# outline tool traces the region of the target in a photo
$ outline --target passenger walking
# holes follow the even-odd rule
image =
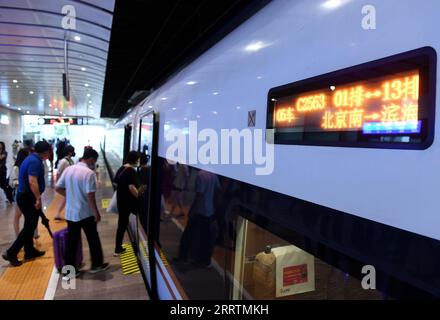
[[[24,216],[24,226],[13,245],[1,256],[6,260],[10,262],[12,266],[19,266],[23,263],[18,260],[17,256],[20,250],[24,247],[25,253],[25,260],[36,258],[45,254],[45,252],[35,249],[33,245],[33,239],[34,231],[37,226],[42,204],[41,203],[41,196],[45,189],[45,178],[43,161],[47,160],[49,156],[50,147],[47,142],[41,141],[35,144],[35,152],[29,155],[23,162],[20,167],[19,174],[19,181],[17,199],[17,203]]]
[[[115,245],[114,255],[117,256],[126,251],[122,246],[123,238],[129,222],[130,213],[137,214],[138,210],[137,201],[139,195],[138,190],[137,172],[135,168],[139,166],[140,154],[135,151],[130,151],[127,156],[125,163],[117,172],[114,180],[117,185],[117,205],[119,214]]]
[[[65,148],[65,157],[59,162],[58,167],[57,176],[57,180],[59,180],[62,175],[62,174],[66,168],[73,165],[74,163],[72,159],[75,155],[75,150],[73,146],[70,145]],[[66,198],[64,196],[62,200],[63,201],[61,201],[56,214],[54,218],[55,220],[59,221],[63,220],[61,216],[61,213],[65,206],[66,202]]]
[[[66,146],[66,143],[63,141],[59,140],[56,145],[56,153],[57,159],[55,163],[55,168],[58,168],[59,161],[64,158],[65,153],[64,150]]]
[[[97,187],[96,174],[92,169],[96,163],[99,156],[97,152],[93,149],[86,149],[79,163],[75,165],[66,168],[56,184],[56,191],[60,194],[66,197],[66,204],[65,219],[67,220],[68,228],[67,244],[65,256],[65,264],[75,266],[75,260],[81,234],[81,228],[85,232],[89,246],[92,264],[90,272],[95,273],[108,269],[109,263],[104,263],[101,243],[97,229],[97,224],[102,220],[96,202],[96,194]],[[77,276],[80,270],[76,270]]]
[[[15,200],[18,192],[19,180],[19,168],[23,162],[28,156],[32,151],[28,148],[21,148],[18,152],[14,166],[12,169],[9,179],[10,187],[15,190]],[[20,209],[17,204],[15,211],[13,226],[14,226],[15,235],[18,236],[20,229],[19,224],[22,213]],[[35,228],[34,239],[38,234],[38,228]]]

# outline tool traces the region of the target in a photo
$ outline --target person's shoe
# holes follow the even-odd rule
[[[125,253],[126,252],[126,248],[122,248],[118,250],[115,250],[113,256],[118,257],[116,256],[120,256],[120,255]]]
[[[63,218],[59,217],[55,217],[54,220],[60,222],[64,220]]]
[[[42,256],[46,253],[44,251],[40,251],[36,249],[35,250],[29,253],[25,253],[25,260],[29,260],[37,258]]]
[[[4,253],[3,255],[2,253],[2,258],[7,261],[9,261],[12,266],[17,267],[22,265],[23,263],[16,258],[18,257],[12,257],[7,254],[9,253]]]
[[[92,267],[89,272],[93,274],[101,272],[106,270],[110,267],[109,263],[103,263],[101,266],[97,267]]]

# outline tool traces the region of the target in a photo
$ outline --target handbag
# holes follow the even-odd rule
[[[107,213],[111,213],[118,214],[117,197],[117,192],[116,190],[113,194],[112,198],[108,207],[106,211]]]
[[[112,213],[117,214],[119,213],[117,203],[117,190],[115,190],[112,197],[111,201],[106,211],[108,213]],[[114,179],[117,183],[117,179],[125,172],[127,168],[124,168]]]

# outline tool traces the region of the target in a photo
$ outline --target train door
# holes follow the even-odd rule
[[[124,128],[124,138],[123,155],[123,159],[125,159],[127,155],[130,150],[131,142],[132,129],[132,125],[131,124],[127,124]]]
[[[139,140],[138,151],[142,154],[141,163],[139,170],[140,188],[139,197],[139,212],[137,222],[137,254],[144,274],[146,278],[150,296],[152,300],[158,299],[157,281],[156,268],[150,268],[150,266],[156,266],[156,252],[155,248],[158,248],[158,226],[160,210],[160,188],[158,184],[158,158],[157,154],[158,144],[158,131],[159,123],[158,114],[151,112],[141,118],[140,123]]]

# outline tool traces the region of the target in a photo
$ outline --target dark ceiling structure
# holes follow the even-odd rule
[[[269,2],[269,0],[124,0],[117,0],[115,6],[103,98],[101,113],[101,117],[117,118],[140,100],[131,98],[136,93],[142,91],[146,94],[152,89],[156,88],[175,72],[196,58]],[[146,95],[139,95],[140,99]]]

